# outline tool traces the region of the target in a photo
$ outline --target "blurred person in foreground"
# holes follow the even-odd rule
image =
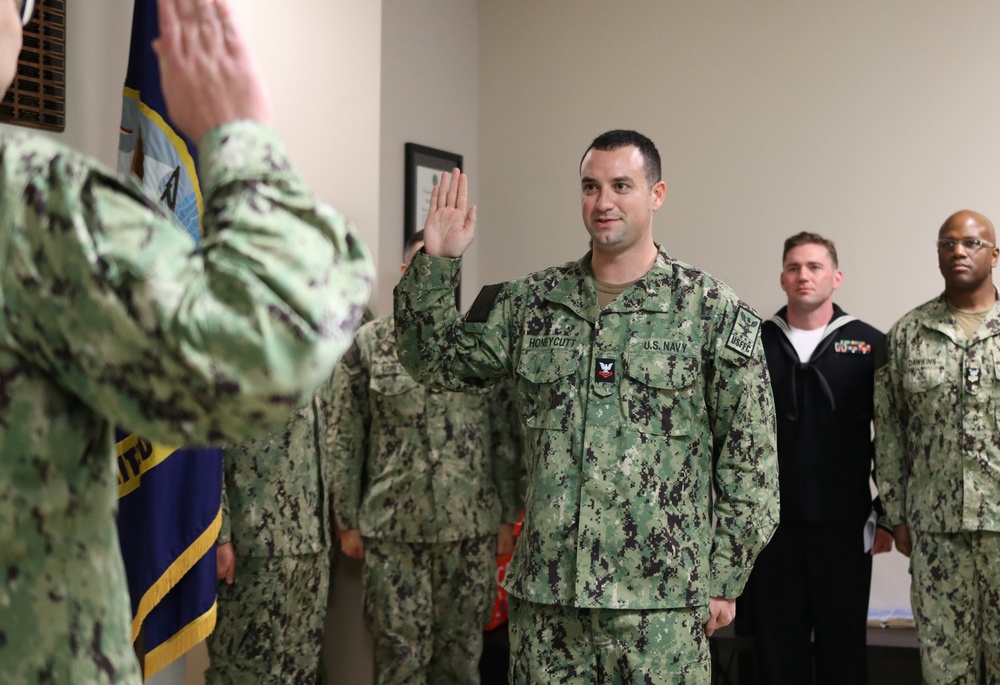
[[[160,0],[161,37],[155,42],[170,116],[187,137],[198,142],[205,209],[201,250],[156,200],[93,160],[38,135],[5,132],[0,137],[0,294],[4,305],[0,328],[0,575],[0,673],[11,683],[139,684],[141,677],[131,644],[129,599],[115,529],[116,483],[111,426],[118,423],[166,444],[234,442],[280,426],[313,395],[349,344],[370,292],[374,267],[356,231],[342,216],[318,202],[292,167],[283,145],[267,127],[271,106],[259,72],[230,13],[228,0]],[[0,83],[5,91],[12,82],[30,6],[22,0],[0,0]]]

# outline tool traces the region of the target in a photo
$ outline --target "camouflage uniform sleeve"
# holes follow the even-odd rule
[[[185,231],[154,202],[130,184],[81,157],[45,142],[24,141],[14,177],[27,178],[23,201],[0,231],[4,235],[2,275],[6,317],[0,327],[17,352],[57,380],[59,384],[114,422],[153,439],[169,443],[238,442],[257,430],[280,427],[290,410],[305,403],[342,355],[365,308],[373,275],[372,261],[355,228],[343,217],[318,201],[291,166],[283,144],[269,130],[250,122],[236,122],[208,132],[200,145],[204,240],[199,251]]]
[[[217,540],[217,544],[224,544],[232,541],[232,530],[229,503],[225,473],[227,462],[231,457],[224,447],[222,456],[223,468],[223,474],[220,503],[221,513],[221,525]]]
[[[713,507],[716,523],[712,550],[710,596],[734,598],[741,594],[757,555],[770,539],[778,523],[779,507],[775,411],[770,381],[759,333],[760,318],[749,307],[733,301],[727,307],[721,325],[708,381],[707,403],[713,441],[714,484],[715,496]],[[739,326],[744,334],[744,342],[733,341]]]
[[[503,302],[483,307],[483,321],[464,324],[454,304],[454,291],[460,274],[461,260],[430,257],[421,249],[414,257],[394,291],[394,317],[399,360],[415,380],[432,388],[463,391],[489,384],[488,379],[511,373],[506,349],[508,332]]]
[[[330,452],[329,438],[330,432],[330,422],[334,404],[334,395],[333,374],[331,374],[320,387],[314,398],[316,416],[317,446],[320,462],[323,466],[321,471],[326,488],[329,490],[331,486],[330,471],[332,467],[332,456]],[[330,492],[325,492],[324,496],[329,504]]]
[[[332,467],[332,503],[336,524],[340,530],[357,530],[360,526],[359,514],[363,495],[364,471],[368,450],[368,437],[371,421],[369,398],[369,375],[364,365],[356,341],[337,367],[332,380],[331,405],[327,433],[327,447]]]
[[[880,481],[878,473],[877,459],[872,459],[871,478],[876,490],[872,500],[872,508],[877,517],[876,522],[877,526],[891,533],[892,529],[892,523],[886,513],[881,496],[878,491]],[[884,334],[880,334],[873,348],[874,363],[875,368],[873,373],[877,374],[878,368],[884,364],[887,358],[887,338]],[[876,447],[874,435],[874,405],[872,422],[873,428],[873,451]],[[873,401],[878,392],[877,381],[873,386]]]
[[[908,420],[902,389],[897,348],[900,331],[895,326],[889,333],[883,353],[876,358],[876,373],[874,395],[875,456],[878,476],[877,487],[886,518],[891,525],[907,524],[907,519],[905,507],[908,472],[905,445],[905,430]]]
[[[515,524],[519,519],[523,504],[520,488],[520,481],[525,469],[523,456],[524,448],[524,437],[519,414],[514,398],[515,389],[512,381],[504,380],[495,386],[489,407],[490,415],[490,432],[493,451],[492,458],[493,481],[501,503],[501,522]]]

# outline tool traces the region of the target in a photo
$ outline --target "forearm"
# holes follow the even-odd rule
[[[232,530],[228,496],[225,475],[225,467],[227,455],[224,449],[223,454],[223,476],[220,502],[221,512],[221,525],[217,540],[217,544],[223,544],[232,541]]]
[[[907,520],[905,509],[907,476],[905,461],[905,429],[900,418],[900,408],[893,383],[893,378],[888,369],[883,369],[878,374],[875,388],[874,411],[876,460],[878,479],[876,483],[885,518],[892,525],[905,524]]]
[[[368,389],[369,375],[362,369],[358,349],[352,348],[338,366],[333,376],[330,395],[331,411],[328,422],[327,449],[331,464],[331,500],[337,526],[342,530],[357,530],[360,526],[359,516],[363,492],[364,466],[368,448],[368,435],[371,421],[368,406]]]
[[[394,313],[399,360],[415,380],[432,388],[460,391],[483,386],[483,378],[495,377],[503,373],[503,366],[491,347],[497,341],[486,341],[485,337],[468,331],[454,304],[453,291],[460,273],[460,260],[437,258],[418,252],[394,290]]]
[[[362,496],[362,470],[361,466],[363,458],[358,455],[346,445],[338,442],[338,456],[334,459],[332,476],[333,482],[331,490],[332,500],[332,507],[337,527],[341,530],[355,530],[360,528],[360,512]]]
[[[715,429],[715,439],[718,446],[715,459],[714,502],[715,525],[712,558],[712,596],[734,598],[741,593],[757,556],[770,539],[778,523],[779,511],[778,470],[773,400],[769,381],[761,360],[751,360],[746,368],[736,370],[728,382],[716,385],[725,389],[717,399]]]
[[[47,327],[11,326],[17,339],[69,389],[117,423],[165,443],[238,442],[257,431],[280,426],[294,408],[306,402],[348,344],[367,299],[372,275],[371,262],[353,227],[333,211],[318,204],[288,165],[284,148],[271,133],[255,125],[246,123],[223,127],[206,136],[203,163],[205,241],[200,255],[174,220],[116,178],[77,160],[53,159],[52,207],[75,192],[80,211],[67,211],[69,226],[57,231],[52,211],[32,217],[37,205],[25,209],[24,221],[44,224],[11,259],[45,257],[29,267],[54,283],[72,273],[73,288],[53,294],[24,288],[18,263],[7,274],[13,319],[44,320]],[[77,363],[69,367],[61,360],[66,354]]]
[[[516,390],[512,382],[505,381],[497,384],[490,402],[490,426],[493,450],[492,464],[494,485],[499,495],[501,504],[501,520],[506,523],[515,523],[519,518],[524,505],[520,495],[519,482],[522,470],[524,441],[519,412],[513,398]]]

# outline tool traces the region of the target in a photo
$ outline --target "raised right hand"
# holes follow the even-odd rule
[[[428,215],[424,227],[424,249],[429,256],[455,258],[462,256],[474,238],[476,219],[476,206],[467,209],[468,201],[468,177],[456,167],[451,173],[443,173],[439,183],[432,191]]]
[[[234,21],[228,0],[158,0],[160,37],[153,42],[153,48],[158,58],[161,74],[161,87],[170,117],[180,130],[196,144],[207,131],[224,123],[239,120],[252,120],[268,124],[271,116],[271,106],[262,75],[246,45],[242,31]]]

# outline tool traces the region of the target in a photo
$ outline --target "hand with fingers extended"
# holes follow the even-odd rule
[[[443,173],[439,183],[432,191],[429,211],[424,227],[424,249],[429,256],[455,258],[462,256],[474,238],[476,219],[476,206],[468,207],[468,176],[456,168],[450,173]]]
[[[252,120],[266,124],[270,122],[271,104],[262,75],[245,42],[242,32],[233,19],[229,0],[158,0],[160,36],[152,45],[158,57],[161,74],[161,86],[171,119],[186,136],[197,144],[206,132],[224,123],[239,120]]]

